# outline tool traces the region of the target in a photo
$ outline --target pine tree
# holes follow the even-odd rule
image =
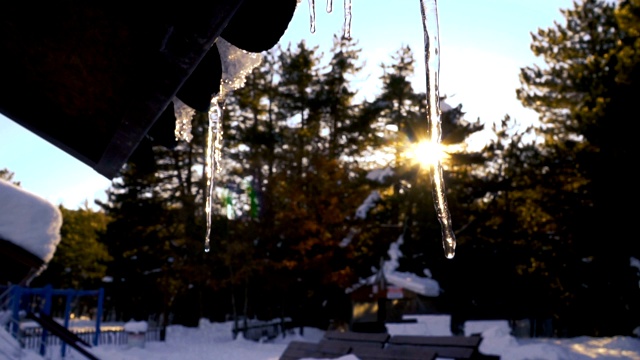
[[[181,142],[173,149],[154,145],[152,141],[144,140],[113,182],[108,192],[108,200],[100,205],[113,220],[108,226],[105,236],[105,241],[114,257],[109,273],[114,279],[112,286],[115,301],[122,318],[134,316],[144,318],[149,315],[163,314],[166,322],[171,311],[177,311],[176,321],[192,325],[209,310],[204,305],[203,294],[217,286],[218,279],[210,275],[217,270],[215,256],[218,252],[219,234],[214,231],[212,237],[213,250],[211,256],[204,256],[205,220],[204,216],[205,182],[202,175],[207,118],[205,114],[198,113],[193,118],[192,131],[194,136],[191,142]],[[174,309],[185,297],[199,299],[186,308]]]
[[[111,259],[106,246],[101,241],[100,237],[106,229],[109,219],[104,213],[87,208],[75,210],[70,210],[60,206],[63,221],[60,231],[61,239],[56,248],[54,256],[43,273],[34,280],[33,285],[38,286],[49,284],[58,288],[89,289],[95,289],[103,286],[102,280],[107,274],[107,265]]]
[[[18,182],[13,181],[13,177],[15,176],[15,173],[11,172],[9,169],[5,168],[4,169],[0,169],[0,179],[7,180],[5,181],[11,182],[15,185],[20,186],[20,183]]]
[[[392,56],[392,65],[383,65],[382,91],[373,101],[364,105],[363,116],[378,120],[373,125],[380,142],[378,159],[387,159],[379,166],[391,168],[393,175],[387,177],[379,184],[371,183],[373,187],[378,187],[382,198],[358,225],[360,231],[353,241],[353,248],[372,249],[361,254],[361,262],[378,268],[380,256],[386,258],[389,244],[402,236],[403,243],[400,249],[404,255],[400,261],[398,270],[424,276],[423,270],[429,268],[437,279],[446,279],[451,261],[444,257],[442,247],[441,228],[435,213],[429,169],[416,161],[415,152],[416,146],[426,141],[428,132],[425,94],[415,92],[410,82],[414,69],[413,53],[409,47],[403,47]],[[471,166],[480,166],[484,160],[480,155],[469,152],[465,149],[464,142],[472,134],[484,128],[479,122],[470,123],[464,120],[461,105],[454,108],[442,105],[444,111],[441,117],[443,133],[441,142],[450,156],[443,160],[450,204],[456,229],[463,229],[469,221],[467,211],[469,204],[482,193],[469,191],[469,184],[473,179]]]
[[[547,211],[555,218],[556,226],[554,236],[559,236],[569,244],[574,255],[566,262],[572,265],[573,282],[568,275],[563,285],[569,294],[566,314],[581,318],[580,314],[593,306],[606,307],[608,311],[590,323],[580,324],[573,322],[578,333],[601,335],[631,330],[630,314],[638,314],[637,289],[628,269],[629,256],[637,256],[640,251],[637,241],[627,240],[635,237],[630,226],[634,215],[623,210],[638,199],[629,189],[634,187],[627,176],[615,176],[636,160],[632,156],[633,137],[625,128],[630,122],[628,114],[635,112],[633,94],[638,85],[637,72],[637,21],[638,3],[633,1],[624,1],[617,4],[598,0],[586,0],[574,3],[574,8],[562,11],[567,23],[532,34],[534,54],[543,56],[547,68],[528,67],[521,70],[522,88],[516,91],[523,104],[537,111],[543,124],[541,129],[544,139],[548,183],[557,186],[556,192],[547,204]]]

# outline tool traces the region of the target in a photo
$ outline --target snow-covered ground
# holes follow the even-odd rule
[[[177,325],[170,326],[167,330],[167,338],[165,342],[146,342],[141,346],[119,345],[121,346],[103,345],[89,349],[101,360],[199,360],[203,359],[230,360],[277,360],[291,340],[317,342],[325,334],[322,330],[311,328],[304,328],[304,337],[295,332],[271,341],[259,342],[244,339],[240,336],[234,340],[232,336],[232,322],[212,323],[207,320],[201,320],[198,328],[189,328]],[[480,349],[482,353],[500,355],[503,360],[535,359],[544,360],[581,360],[604,359],[616,360],[627,359],[640,359],[640,338],[619,336],[607,338],[582,337],[567,339],[538,338],[534,339],[517,339],[510,335],[505,321],[492,321],[490,322],[474,322],[465,324],[465,333],[482,331],[484,339]],[[418,318],[418,323],[396,324],[387,325],[391,334],[449,334],[448,321],[443,317]],[[42,357],[32,350],[22,350],[22,357],[15,359],[28,360],[61,360],[59,349],[49,349],[46,356]],[[5,330],[0,330],[0,358],[9,360],[16,349],[9,347],[8,334]],[[82,355],[71,349],[65,359],[85,359]],[[339,358],[341,360],[357,360],[353,354]]]

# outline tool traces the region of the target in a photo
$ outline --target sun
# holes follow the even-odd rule
[[[442,144],[436,143],[426,140],[422,140],[418,142],[410,144],[404,152],[404,157],[413,163],[418,164],[423,168],[427,169],[448,158],[448,154],[444,151],[444,147]]]

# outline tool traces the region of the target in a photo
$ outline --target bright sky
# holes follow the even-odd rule
[[[447,95],[450,105],[462,104],[468,120],[480,119],[487,124],[500,120],[507,113],[522,123],[529,123],[536,120],[536,114],[523,108],[515,97],[515,91],[519,84],[519,68],[540,62],[530,52],[530,32],[553,25],[554,20],[564,22],[558,9],[571,7],[572,0],[440,0],[438,4],[441,46],[440,95]],[[84,206],[85,200],[92,206],[94,198],[105,199],[105,189],[110,185],[110,181],[79,161],[0,115],[0,169],[6,168],[15,173],[15,179],[26,189],[54,203],[73,209]],[[423,33],[420,11],[420,2],[416,0],[352,0],[352,37],[358,40],[362,58],[367,65],[361,77],[354,85],[361,88],[363,96],[370,97],[378,93],[379,63],[390,63],[392,55],[404,44],[412,47],[416,60],[418,74],[424,74]],[[301,1],[290,25],[280,43],[284,45],[290,42],[296,44],[303,38],[310,45],[320,45],[322,52],[329,54],[334,34],[341,34],[344,21],[343,2],[334,0],[332,14],[326,14],[326,1],[316,1],[316,33],[310,33],[309,7],[306,1]],[[415,78],[415,89],[424,92],[425,80],[420,75]]]

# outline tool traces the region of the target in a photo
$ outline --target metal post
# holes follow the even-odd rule
[[[42,313],[49,315],[51,314],[52,292],[52,286],[50,284],[43,287],[44,293],[43,293],[45,300],[44,309],[41,309]],[[48,332],[43,326],[42,330],[42,334],[40,348],[40,354],[45,357],[46,354],[46,345],[48,334]]]
[[[96,329],[93,344],[94,346],[98,346],[99,338],[100,337],[101,319],[103,314],[104,292],[104,288],[100,288],[98,292],[98,302],[97,306],[96,323]]]
[[[18,338],[20,330],[19,325],[20,314],[19,313],[22,294],[22,287],[16,285],[11,288],[12,295],[11,293],[13,318],[14,321],[11,322],[11,334],[16,338]]]
[[[65,306],[64,321],[64,325],[66,329],[69,329],[69,321],[71,309],[71,300],[73,295],[71,293],[67,293],[66,296]],[[61,357],[64,358],[66,354],[66,342],[63,341],[61,347]]]

